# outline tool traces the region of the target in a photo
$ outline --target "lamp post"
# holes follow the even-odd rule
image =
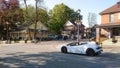
[[[81,10],[79,8],[77,11],[78,16],[77,19],[77,41],[79,45],[80,40],[81,36],[80,38],[80,33],[81,23],[82,25],[80,18],[80,14]]]

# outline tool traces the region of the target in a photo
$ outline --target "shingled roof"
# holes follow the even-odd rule
[[[100,15],[102,15],[112,13],[120,12],[120,2],[117,2],[116,4],[109,8],[101,12]]]

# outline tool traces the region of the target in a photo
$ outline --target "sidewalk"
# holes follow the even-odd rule
[[[103,40],[102,45],[113,46],[120,46],[120,41],[119,39],[116,43],[112,42],[112,39],[108,39],[104,41]]]
[[[103,47],[103,52],[107,52],[114,53],[120,53],[120,46],[112,45],[105,45],[101,46]]]

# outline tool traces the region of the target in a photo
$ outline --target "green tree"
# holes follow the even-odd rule
[[[48,23],[49,17],[46,9],[42,8],[43,9],[38,9],[38,21],[40,21],[44,24],[46,24],[47,21]]]
[[[24,16],[25,20],[31,22],[35,22],[36,10],[33,6],[29,5],[28,6],[27,10],[24,8],[23,7],[24,12]],[[37,21],[40,21],[44,24],[48,21],[49,17],[47,13],[47,10],[43,8],[38,8],[37,15]],[[26,11],[28,13],[26,17]]]
[[[17,27],[16,23],[20,22],[20,23],[24,22],[23,12],[22,9],[18,8],[18,9],[6,11],[5,13],[5,17],[4,20],[8,22],[10,23],[8,24],[12,25],[10,27],[14,29],[15,29],[16,25]]]
[[[60,33],[63,28],[63,26],[66,22],[68,20],[72,19],[74,11],[74,10],[65,5],[66,4],[60,3],[62,4],[54,5],[56,6],[52,9],[54,10],[50,10],[49,13],[50,18],[48,26],[51,31],[57,34],[61,34]]]
[[[28,6],[26,11],[26,8],[23,8],[24,14],[24,18],[26,22],[30,21],[28,22],[34,22],[35,18],[35,8],[33,6],[29,5]]]
[[[23,16],[23,12],[21,8],[19,6],[19,2],[16,0],[17,1],[12,2],[14,1],[10,1],[4,5],[4,6],[8,7],[4,9],[6,10],[1,10],[3,11],[1,15],[0,16],[2,27],[3,25],[5,29],[6,27],[6,22],[8,22],[10,26],[8,26],[12,29],[15,29],[16,28],[16,24],[17,22],[21,22],[21,24],[24,20]],[[8,4],[9,6],[10,7],[7,6]],[[5,2],[7,2],[6,0]]]
[[[6,37],[6,35],[8,39],[9,31],[11,31],[7,29],[11,28],[9,29],[13,30],[17,29],[16,23],[21,22],[21,24],[24,20],[23,16],[23,12],[21,8],[19,6],[19,2],[16,0],[15,1],[9,0],[5,0],[7,1],[3,0],[5,1],[0,4],[4,4],[0,6],[4,6],[0,9],[0,28],[2,37],[5,39]],[[7,35],[6,34],[7,31]],[[5,7],[7,8],[4,8]]]

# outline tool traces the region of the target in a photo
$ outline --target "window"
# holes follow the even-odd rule
[[[110,20],[110,22],[114,22],[114,14],[110,14],[109,22]]]
[[[118,19],[120,19],[120,13],[118,13]]]

